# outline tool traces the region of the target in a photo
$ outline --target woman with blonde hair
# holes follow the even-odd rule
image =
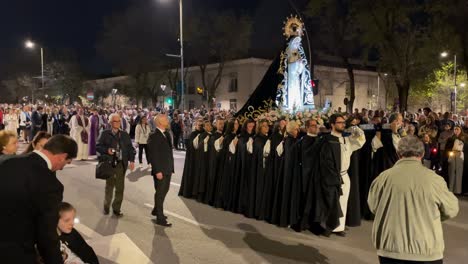
[[[18,142],[17,135],[15,132],[7,130],[4,130],[0,131],[0,156],[5,155],[12,155],[16,154],[17,150],[17,144]]]

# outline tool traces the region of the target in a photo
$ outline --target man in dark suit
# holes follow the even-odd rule
[[[35,246],[45,263],[63,263],[57,230],[59,205],[63,196],[63,186],[56,177],[56,171],[61,170],[77,156],[77,144],[72,138],[62,135],[56,135],[48,141],[42,150],[19,156],[13,156],[0,162],[0,169],[2,180],[0,187],[0,233],[0,259],[2,263],[36,263],[36,253]]]
[[[32,131],[30,136],[30,140],[32,140],[39,131],[41,131],[42,125],[43,125],[42,112],[43,109],[42,106],[38,106],[35,112],[34,110],[31,117],[32,127],[31,126]]]
[[[115,216],[119,217],[123,216],[121,208],[124,193],[125,173],[128,166],[132,171],[134,168],[134,164],[135,152],[129,134],[125,131],[121,130],[121,117],[117,114],[112,114],[109,118],[111,129],[102,131],[101,135],[99,136],[96,148],[100,161],[108,159],[113,160],[113,176],[107,179],[106,178],[104,208],[104,213],[105,215],[109,214],[110,207],[112,202],[112,209]],[[115,196],[113,202],[112,201],[115,188]]]
[[[155,204],[151,214],[157,217],[156,224],[169,227],[173,225],[166,221],[168,220],[164,213],[164,206],[163,208],[164,201],[170,186],[171,177],[174,172],[174,167],[173,148],[170,135],[166,130],[169,126],[169,121],[167,115],[163,114],[159,114],[154,119],[156,127],[155,131],[150,136],[148,140],[148,146],[149,160],[152,166],[152,173],[156,192],[154,198]]]

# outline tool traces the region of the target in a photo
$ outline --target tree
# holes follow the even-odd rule
[[[400,112],[407,110],[408,96],[412,82],[425,77],[427,73],[433,69],[439,55],[440,40],[431,29],[431,22],[429,14],[427,12],[427,6],[425,1],[415,0],[387,0],[363,1],[357,1],[359,13],[357,15],[360,26],[363,32],[362,38],[364,43],[369,46],[375,48],[379,55],[378,66],[380,72],[387,72],[395,82],[398,91],[399,103]]]
[[[451,93],[454,92],[453,62],[449,62],[444,64],[430,73],[426,78],[415,83],[414,88],[411,90],[409,95],[412,102],[414,102],[418,105],[430,107],[434,109],[439,109],[442,111],[441,105],[450,106],[451,102]],[[459,85],[457,93],[457,111],[468,108],[468,92],[466,88]],[[467,84],[467,76],[465,71],[461,69],[457,69],[457,84]],[[446,111],[451,110],[448,106]]]
[[[79,99],[79,95],[83,95],[84,91],[83,83],[84,77],[81,72],[80,68],[78,64],[72,61],[54,61],[45,65],[45,77],[48,90],[54,90],[63,96],[68,95],[71,101],[72,102]]]
[[[311,0],[308,5],[306,15],[315,20],[319,37],[314,40],[321,43],[320,48],[327,53],[340,58],[343,66],[346,68],[349,80],[349,100],[347,106],[347,112],[353,112],[353,106],[355,99],[355,85],[354,66],[351,62],[351,58],[361,56],[362,44],[359,38],[359,29],[356,23],[356,9],[351,0]]]
[[[237,15],[231,11],[220,12],[216,11],[208,12],[205,10],[191,18],[187,24],[187,28],[186,32],[187,36],[187,55],[188,59],[200,68],[203,86],[209,95],[209,101],[214,98],[222,78],[226,62],[230,60],[241,58],[247,54],[250,47],[252,27],[252,23],[250,17],[243,15]],[[213,68],[214,74],[211,73],[211,69],[208,69],[208,65],[215,62],[216,66]]]
[[[34,104],[35,97],[35,93],[37,89],[38,85],[38,81],[34,79],[31,75],[27,74],[20,74],[16,79],[16,81],[21,92],[16,91],[17,95],[21,95],[30,97],[31,100]]]
[[[177,24],[175,20],[167,19],[167,15],[163,15],[164,10],[150,8],[146,3],[129,7],[125,12],[107,17],[104,22],[104,30],[98,41],[97,48],[98,52],[111,62],[114,67],[115,72],[127,74],[133,78],[130,89],[126,95],[131,96],[139,101],[150,96],[155,96],[156,87],[160,86],[150,82],[153,80],[151,72],[157,72],[162,71],[168,68],[168,60],[165,55],[168,50],[175,49],[176,40]]]

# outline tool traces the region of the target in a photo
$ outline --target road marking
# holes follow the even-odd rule
[[[101,257],[111,261],[114,263],[126,263],[151,264],[153,263],[138,247],[125,233],[120,233],[118,234],[112,235],[89,241],[87,241],[89,245],[93,248],[97,255]]]
[[[83,235],[88,238],[86,241],[93,249],[97,255],[115,263],[134,263],[151,264],[153,263],[133,241],[124,233],[120,233],[107,236],[103,236],[82,223],[77,223],[74,227]]]
[[[172,185],[180,188],[181,186],[182,185],[175,182],[171,182],[170,184]]]

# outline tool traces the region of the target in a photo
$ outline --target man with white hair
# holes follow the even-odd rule
[[[167,227],[173,226],[167,220],[167,218],[164,214],[164,201],[170,186],[171,177],[174,172],[174,164],[172,140],[168,131],[169,125],[169,120],[166,114],[158,114],[154,119],[156,127],[154,133],[152,133],[148,139],[148,148],[149,160],[151,164],[155,190],[154,201],[154,207],[151,214],[156,217],[156,224]]]
[[[125,173],[128,166],[132,171],[134,167],[135,152],[129,135],[127,132],[120,129],[121,119],[119,115],[114,113],[109,116],[110,129],[102,131],[97,143],[96,150],[98,154],[99,162],[112,160],[113,173],[112,177],[106,179],[104,209],[104,215],[110,214],[109,213],[114,191],[115,188],[115,196],[112,205],[113,212],[115,216],[119,217],[123,216],[121,209],[123,198],[125,178]]]
[[[431,170],[424,167],[421,161],[425,151],[423,143],[416,136],[408,136],[398,141],[397,152],[400,158],[393,167],[381,173],[373,182],[369,191],[368,204],[371,212],[375,214],[375,219],[373,224],[372,239],[381,263],[401,264],[406,263],[443,263],[444,239],[443,241],[442,221],[455,217],[459,209],[458,200],[448,189],[444,179]]]

